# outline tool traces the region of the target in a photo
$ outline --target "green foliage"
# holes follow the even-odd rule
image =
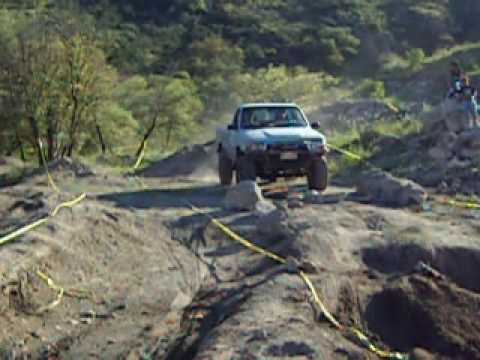
[[[425,52],[422,49],[416,48],[407,51],[406,58],[407,56],[408,67],[410,71],[415,72],[416,72],[422,69],[424,63],[426,58]]]
[[[423,124],[419,119],[409,119],[390,121],[382,119],[363,125],[360,127],[355,126],[346,131],[338,132],[333,132],[329,137],[329,143],[360,156],[361,158],[366,160],[377,154],[380,151],[390,150],[388,149],[379,149],[377,143],[382,137],[399,138],[412,134],[416,134],[421,131]],[[344,156],[331,158],[330,165],[331,174],[342,175],[348,174],[355,175],[355,169],[361,165],[361,161]]]
[[[369,53],[367,64],[377,71],[371,63],[382,64],[385,72],[404,74],[419,71],[423,65],[477,45],[463,45],[448,51],[438,51],[457,42],[477,40],[480,28],[477,20],[480,10],[477,0],[322,0],[312,1],[290,0],[217,0],[147,0],[136,2],[124,0],[65,0],[47,1],[17,0],[0,5],[0,144],[0,152],[17,152],[21,144],[27,154],[36,154],[36,136],[47,142],[50,157],[60,156],[64,151],[89,154],[99,151],[102,137],[107,149],[126,148],[133,153],[153,125],[150,141],[163,150],[175,149],[180,143],[192,140],[192,134],[202,128],[202,133],[243,101],[290,100],[305,106],[316,106],[326,97],[334,97],[332,88],[339,82],[327,73],[340,74],[356,65],[361,55]],[[365,97],[382,100],[387,96],[384,82],[366,79],[353,91]],[[476,60],[466,64],[466,70],[477,72],[480,67]]]
[[[273,101],[290,101],[302,104],[306,104],[313,95],[317,95],[327,86],[332,86],[337,82],[334,78],[322,73],[311,73],[302,68],[289,69],[284,66],[270,66],[251,73],[241,74],[233,79],[234,96],[238,99],[238,102]]]
[[[138,138],[147,131],[153,125],[157,130],[152,137],[167,148],[178,142],[185,141],[195,129],[197,119],[203,110],[203,104],[199,96],[196,84],[187,74],[180,74],[175,77],[153,75],[147,78],[136,76],[125,80],[114,93],[116,100],[124,105],[138,121]]]
[[[366,97],[374,99],[384,99],[386,96],[386,90],[385,85],[383,81],[369,79],[365,79],[358,85],[357,91],[362,97]]]

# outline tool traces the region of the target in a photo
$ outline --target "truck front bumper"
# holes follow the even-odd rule
[[[287,177],[302,176],[306,174],[311,164],[316,158],[320,158],[326,155],[326,151],[325,147],[323,147],[317,151],[313,152],[306,149],[294,149],[290,150],[286,149],[269,149],[265,151],[259,151],[251,152],[244,155],[255,164],[257,176],[264,178],[281,177]]]

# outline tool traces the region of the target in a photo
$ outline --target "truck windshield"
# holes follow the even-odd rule
[[[246,108],[243,110],[241,127],[245,129],[253,129],[275,127],[306,127],[307,123],[300,110],[295,107],[258,107],[256,108]]]

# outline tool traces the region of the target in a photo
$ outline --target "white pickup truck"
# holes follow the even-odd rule
[[[218,169],[221,185],[230,185],[235,171],[237,182],[248,180],[256,181],[257,177],[269,181],[275,181],[277,177],[292,177],[307,176],[309,188],[321,191],[326,190],[328,177],[327,163],[325,158],[327,150],[325,136],[318,131],[318,123],[310,124],[301,108],[295,104],[287,103],[254,103],[241,105],[236,112],[231,123],[226,129],[217,129],[217,140],[219,163]]]

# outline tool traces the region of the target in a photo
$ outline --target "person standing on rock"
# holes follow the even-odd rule
[[[470,83],[469,77],[465,73],[458,62],[452,62],[450,65],[450,78],[448,98],[454,98],[461,104],[463,109],[467,114],[469,121],[469,128],[479,127],[478,120],[477,89],[473,86]]]
[[[451,62],[450,67],[450,73],[449,88],[448,97],[450,98],[454,97],[458,99],[460,98],[460,94],[463,86],[468,84],[468,79],[467,77],[461,68],[459,62]]]
[[[461,90],[461,97],[463,104],[464,109],[468,115],[469,123],[470,128],[479,128],[478,119],[478,113],[477,94],[477,90],[473,85],[468,84],[463,86]]]

